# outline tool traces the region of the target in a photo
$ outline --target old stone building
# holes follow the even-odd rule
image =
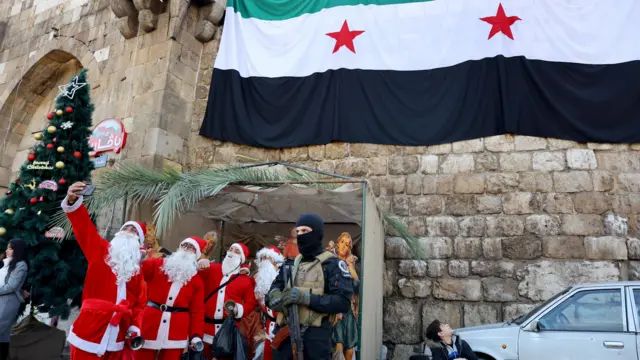
[[[582,144],[561,140],[509,135],[427,147],[405,147],[336,143],[305,148],[266,150],[213,141],[198,135],[207,100],[213,65],[222,30],[218,26],[223,12],[214,5],[199,7],[174,0],[3,0],[0,9],[0,189],[6,189],[34,142],[31,134],[42,129],[61,85],[83,67],[88,68],[93,100],[96,106],[93,123],[111,117],[123,119],[129,135],[127,147],[112,160],[142,163],[150,167],[172,166],[182,169],[202,168],[213,164],[278,160],[303,164],[326,171],[369,179],[382,208],[406,219],[411,231],[421,237],[428,259],[414,260],[402,240],[390,236],[386,243],[384,338],[395,359],[404,359],[412,345],[422,341],[427,323],[434,318],[445,319],[456,327],[506,320],[526,311],[569,284],[577,282],[637,279],[640,272],[640,242],[637,238],[640,207],[640,144]]]

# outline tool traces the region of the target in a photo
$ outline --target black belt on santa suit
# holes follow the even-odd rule
[[[225,319],[214,319],[206,317],[205,318],[205,323],[213,324],[216,325],[220,325],[224,323]]]
[[[147,306],[155,308],[160,310],[164,312],[187,312],[190,310],[187,308],[180,308],[164,305],[166,304],[159,304],[152,301],[147,301]]]

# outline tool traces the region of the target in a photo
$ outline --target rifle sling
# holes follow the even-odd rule
[[[236,274],[230,279],[226,282],[220,285],[215,289],[204,299],[204,300],[205,305],[207,301],[217,292],[232,282],[240,276],[240,274]]]

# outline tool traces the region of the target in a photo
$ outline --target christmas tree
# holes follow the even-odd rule
[[[56,99],[55,109],[46,116],[49,121],[44,130],[34,135],[36,142],[20,170],[19,177],[9,187],[9,191],[0,201],[0,249],[5,249],[10,238],[22,238],[28,246],[29,272],[26,285],[31,294],[31,310],[37,307],[40,312],[48,312],[50,317],[59,316],[66,319],[69,315],[71,308],[80,304],[83,284],[87,263],[75,239],[62,241],[61,228],[49,228],[50,217],[58,210],[69,185],[77,181],[88,181],[94,166],[89,154],[92,150],[89,144],[91,121],[94,108],[90,101],[90,88],[86,80],[86,70],[83,70],[64,87]]]

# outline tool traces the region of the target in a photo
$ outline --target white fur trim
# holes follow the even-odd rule
[[[195,248],[196,252],[196,258],[200,258],[202,254],[201,253],[201,249],[200,251],[199,245],[194,239],[190,238],[186,238],[181,242],[181,246],[184,242],[185,243],[192,245]]]
[[[263,255],[267,256],[269,258],[278,264],[284,263],[284,259],[282,255],[268,248],[263,248],[256,254],[256,258],[259,259]]]
[[[264,346],[265,346],[264,342],[261,342],[258,346],[255,351],[256,356],[252,359],[255,360],[261,360],[264,352]]]
[[[128,333],[133,334],[137,334],[139,336],[141,335],[141,331],[138,327],[134,326],[130,326],[127,331]]]
[[[236,310],[237,314],[236,315],[236,319],[241,319],[243,316],[244,312],[244,308],[242,304],[240,304],[236,303]]]
[[[235,248],[239,250],[240,251],[241,259],[241,264],[242,264],[246,261],[246,257],[243,249],[239,244],[235,243],[233,244],[232,244],[230,248]]]
[[[72,205],[69,204],[69,198],[67,195],[63,200],[61,204],[62,210],[66,213],[70,213],[75,211],[79,209],[83,203],[83,196],[79,196],[76,202]]]
[[[205,334],[204,337],[203,341],[204,341],[205,343],[212,344],[213,340],[213,338],[214,336],[207,334]]]
[[[145,340],[145,344],[144,344],[143,348],[148,349],[154,350],[169,349],[182,349],[186,348],[188,344],[188,340],[168,340],[164,341],[156,340]]]
[[[149,349],[157,350],[166,348],[167,349],[185,348],[188,344],[188,339],[180,340],[168,340],[171,321],[171,317],[172,313],[168,312],[162,312],[161,319],[156,338],[152,340],[145,340],[144,348]],[[168,293],[165,303],[168,306],[173,306],[177,297],[178,296],[183,285],[178,282],[173,282]]]
[[[214,319],[223,319],[225,309],[224,308],[225,298],[227,286],[224,286],[222,289],[218,290],[218,292],[216,300],[216,311],[214,314]],[[219,284],[220,285],[225,283],[231,278],[232,274],[228,274],[228,275],[223,276]]]
[[[122,231],[123,228],[129,225],[133,226],[136,230],[138,234],[139,238],[139,242],[141,246],[144,246],[145,235],[143,230],[140,225],[137,222],[133,221],[126,221],[128,222],[124,223],[120,230]]]
[[[190,343],[193,345],[197,344],[197,343],[202,341],[203,340],[199,337],[197,336],[193,338]]]

